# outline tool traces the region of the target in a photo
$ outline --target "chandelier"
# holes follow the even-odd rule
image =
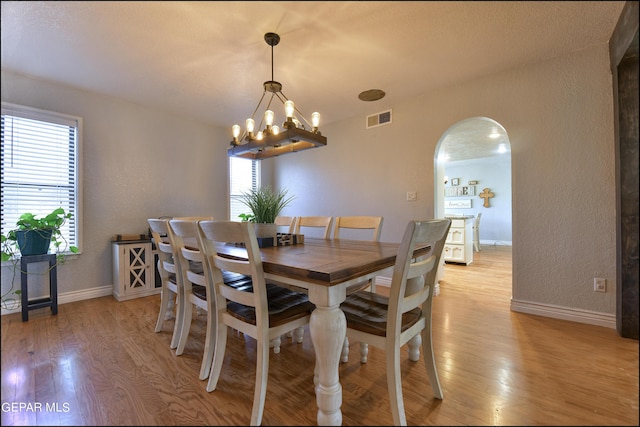
[[[320,114],[316,112],[312,113],[310,122],[306,119],[292,101],[285,96],[282,91],[282,84],[273,79],[273,47],[279,43],[280,37],[277,33],[265,33],[264,39],[271,48],[271,80],[264,82],[264,90],[251,118],[246,120],[246,126],[241,135],[241,127],[235,123],[232,128],[233,139],[228,150],[228,157],[241,157],[251,159],[262,159],[327,145],[327,140],[318,130]],[[275,99],[284,105],[285,120],[282,125],[282,129],[276,125],[276,113],[270,108]],[[257,127],[255,117],[264,101],[267,101],[265,110]],[[307,130],[308,125],[312,130]]]

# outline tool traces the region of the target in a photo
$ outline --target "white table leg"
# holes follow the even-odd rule
[[[314,379],[318,409],[317,418],[318,425],[326,425],[333,426],[342,424],[342,414],[341,410],[342,398],[342,389],[339,379],[339,370],[340,358],[346,332],[346,320],[344,314],[338,306],[345,298],[345,287],[319,287],[310,287],[309,292],[310,301],[316,305],[316,309],[311,314],[309,329],[316,355],[316,364]]]

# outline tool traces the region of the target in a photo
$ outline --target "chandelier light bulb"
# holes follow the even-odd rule
[[[278,126],[276,125],[272,127],[272,134],[274,135],[278,135],[280,130]]]
[[[241,128],[239,125],[235,124],[232,127],[232,132],[234,139],[236,139],[238,138],[240,134]]]
[[[273,125],[274,117],[274,112],[271,110],[266,110],[264,114],[265,121],[267,128],[269,128]]]
[[[317,112],[313,112],[311,116],[312,121],[312,125],[315,131],[319,127],[320,115],[321,114]]]
[[[288,100],[284,103],[286,118],[287,116],[287,120],[293,118],[294,110],[295,110],[294,103],[293,101],[289,100]]]
[[[246,121],[246,129],[249,134],[253,134],[255,123],[253,119],[249,118]]]
[[[263,131],[259,131],[256,138],[258,140],[262,140],[263,138]]]

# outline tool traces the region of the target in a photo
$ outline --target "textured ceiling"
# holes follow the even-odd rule
[[[414,96],[481,76],[542,60],[608,41],[625,2],[482,2],[361,1],[285,2],[186,2],[2,1],[1,22],[2,68],[24,74],[176,112],[220,126],[242,123],[253,111],[263,89],[263,82],[271,79],[271,48],[264,42],[264,33],[277,32],[282,40],[274,49],[274,79],[281,82],[286,96],[294,100],[306,117],[318,110],[324,123],[376,113]],[[375,102],[360,102],[358,94],[367,89],[383,89],[387,97]]]

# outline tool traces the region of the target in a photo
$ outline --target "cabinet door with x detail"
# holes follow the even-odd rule
[[[113,245],[113,294],[116,299],[120,301],[148,295],[155,291],[154,283],[153,258],[152,247],[151,242],[140,242],[132,243],[114,242]]]

